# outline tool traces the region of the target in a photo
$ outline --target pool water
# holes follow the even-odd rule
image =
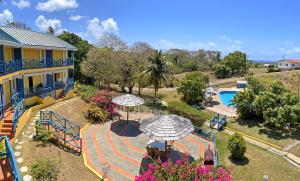
[[[219,96],[221,100],[221,103],[226,106],[230,107],[234,107],[233,106],[229,106],[229,105],[237,93],[237,91],[221,91],[220,93],[219,91]]]

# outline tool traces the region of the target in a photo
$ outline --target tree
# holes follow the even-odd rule
[[[123,51],[128,49],[128,47],[126,43],[120,38],[115,34],[111,33],[104,33],[100,38],[98,44],[100,48],[108,48],[112,49],[116,51]]]
[[[224,64],[231,69],[231,73],[235,73],[246,72],[246,68],[247,70],[248,66],[246,66],[247,61],[247,57],[246,53],[243,53],[239,51],[234,51],[236,52],[230,53],[226,56],[225,56],[224,60]]]
[[[265,91],[265,88],[263,84],[252,76],[249,76],[245,79],[247,80],[248,88],[252,90],[253,91],[255,95],[259,95],[260,94],[264,91]]]
[[[244,158],[244,155],[246,151],[246,144],[243,138],[240,134],[237,133],[233,133],[235,134],[231,136],[228,141],[227,147],[228,149],[231,153],[231,157],[234,159],[240,159]]]
[[[138,87],[138,95],[141,95],[141,93],[144,87],[145,88],[147,86],[147,82],[145,78],[145,74],[142,72],[140,73],[136,73],[134,76],[134,80]]]
[[[55,33],[53,28],[50,26],[49,28],[48,26],[47,33],[53,35],[55,34],[53,33]]]
[[[7,22],[7,26],[10,27],[14,28],[27,30],[31,30],[31,28],[26,24],[22,22],[17,21],[13,21],[11,22]]]
[[[75,60],[74,64],[75,74],[75,80],[79,80],[80,82],[87,83],[91,83],[92,81],[82,74],[80,70],[80,64],[81,64],[83,60],[87,58],[87,54],[89,50],[93,47],[92,45],[87,42],[89,41],[84,40],[79,36],[73,33],[68,32],[64,31],[64,32],[57,36],[61,39],[76,47],[77,49],[74,54]]]
[[[119,73],[117,64],[116,59],[116,52],[109,48],[91,48],[89,52],[87,53],[87,57],[85,61],[82,62],[80,66],[81,70],[82,73],[86,76],[94,79],[95,81],[95,85],[100,86],[98,87],[105,86],[110,86],[111,83],[115,83],[118,79]]]
[[[214,69],[214,74],[215,74],[217,78],[223,78],[227,77],[230,73],[231,69],[225,65],[223,64],[216,64],[213,69]]]
[[[167,81],[168,75],[166,68],[166,63],[163,59],[162,56],[162,52],[156,50],[154,55],[150,56],[148,59],[150,63],[149,67],[147,68],[145,72],[147,81],[148,81],[149,85],[153,85],[154,89],[154,101],[156,101],[157,93],[158,90],[162,83],[164,83]]]
[[[187,75],[186,76],[181,82],[180,85],[177,90],[180,95],[182,96],[182,100],[188,104],[195,104],[201,102],[203,99],[205,94],[204,90],[205,90],[209,81],[208,76],[201,74],[203,73],[197,72],[196,73],[192,73]]]
[[[237,112],[240,117],[245,118],[250,118],[254,116],[255,116],[255,110],[254,112],[253,102],[255,98],[255,94],[252,89],[246,89],[243,91],[238,92],[232,101],[231,100],[231,105],[235,106]]]

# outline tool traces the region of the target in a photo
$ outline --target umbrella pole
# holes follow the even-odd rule
[[[165,158],[167,161],[167,141],[165,141]]]
[[[129,114],[129,107],[127,107],[127,124],[128,126]]]

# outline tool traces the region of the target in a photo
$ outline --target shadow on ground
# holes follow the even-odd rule
[[[140,123],[136,121],[133,121],[129,120],[127,125],[127,121],[125,120],[121,120],[112,123],[110,129],[119,136],[130,137],[136,137],[142,133],[139,129]]]
[[[228,159],[233,163],[236,165],[244,166],[248,164],[249,163],[249,159],[246,157],[245,157],[242,159],[237,160],[232,158],[231,156],[228,156]]]

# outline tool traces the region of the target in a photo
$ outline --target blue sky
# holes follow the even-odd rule
[[[206,0],[115,0],[8,0],[3,0],[0,6],[0,23],[3,24],[7,21],[15,20],[23,22],[30,26],[33,30],[40,31],[45,31],[50,24],[58,33],[65,29],[79,35],[93,43],[96,43],[98,38],[105,32],[111,32],[116,33],[124,40],[130,44],[136,41],[144,41],[148,42],[153,46],[160,49],[177,48],[196,50],[200,48],[222,51],[223,55],[235,50],[240,50],[246,52],[251,59],[262,60],[276,60],[281,59],[284,54],[286,58],[291,58],[295,59],[300,58],[300,13],[299,15],[300,2],[295,0]]]

